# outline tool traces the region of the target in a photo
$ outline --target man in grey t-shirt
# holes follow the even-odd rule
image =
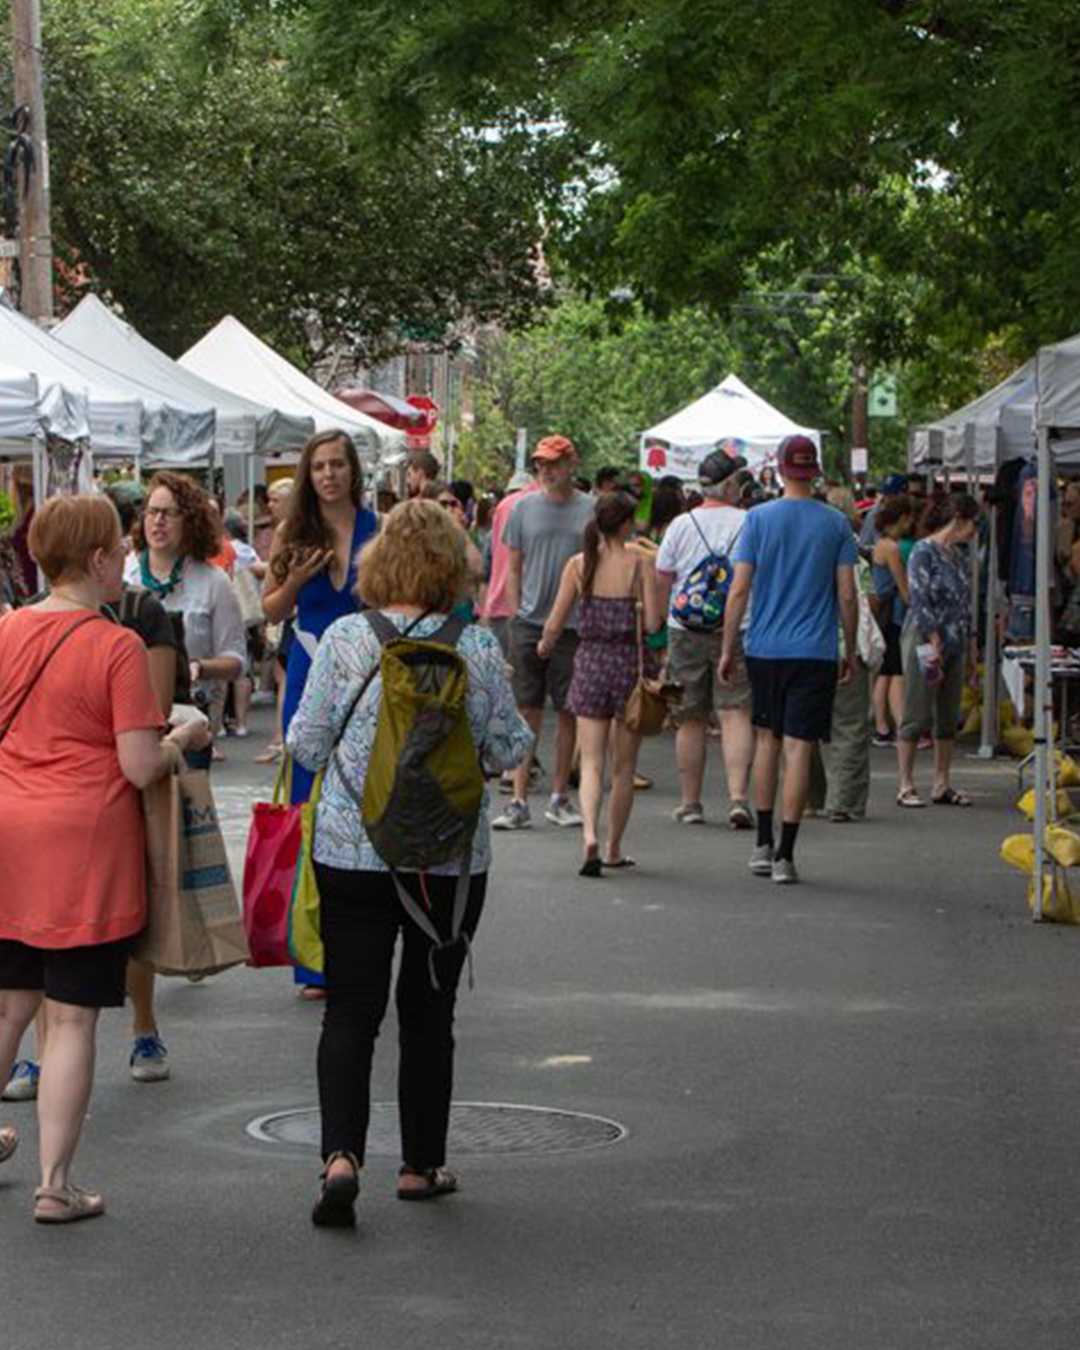
[[[538,442],[532,461],[542,490],[522,499],[509,516],[502,536],[509,556],[508,598],[515,615],[511,623],[510,644],[514,692],[519,711],[538,738],[541,729],[544,705],[548,694],[557,713],[551,800],[544,817],[561,826],[581,825],[581,817],[568,799],[567,790],[575,743],[575,718],[565,708],[577,643],[576,608],[548,659],[543,660],[536,654],[543,627],[551,611],[566,562],[582,550],[585,526],[594,518],[595,500],[575,490],[574,475],[579,458],[571,442],[563,436],[549,436]],[[515,772],[513,798],[505,811],[492,822],[493,828],[507,830],[527,828],[532,822],[527,800],[532,759],[531,753]]]

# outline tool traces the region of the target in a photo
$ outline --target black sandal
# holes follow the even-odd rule
[[[602,866],[599,854],[599,847],[590,848],[578,874],[584,877],[597,878],[602,875]]]
[[[327,1158],[321,1176],[322,1185],[319,1196],[312,1210],[312,1222],[317,1226],[344,1228],[356,1226],[356,1218],[354,1204],[359,1193],[359,1173],[360,1165],[355,1155],[347,1151],[335,1151]],[[330,1166],[337,1160],[347,1160],[353,1169],[350,1175],[342,1174],[329,1175]]]
[[[429,1169],[415,1169],[403,1164],[399,1171],[399,1176],[411,1176],[424,1178],[427,1184],[423,1187],[409,1188],[397,1188],[397,1199],[409,1201],[429,1200],[458,1191],[458,1181],[455,1174],[441,1167]]]

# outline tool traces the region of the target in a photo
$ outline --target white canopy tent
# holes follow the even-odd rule
[[[913,469],[930,463],[973,471],[994,471],[1006,459],[1035,454],[1035,363],[1032,359],[1012,373],[1007,379],[961,408],[932,423],[913,429],[908,461]]]
[[[88,422],[90,446],[96,456],[134,458],[144,454],[173,463],[205,462],[213,452],[215,413],[212,407],[178,399],[162,386],[136,378],[66,346],[18,312],[0,302],[0,354],[7,364],[36,378],[40,405],[50,420],[49,432],[70,441],[85,435]]]
[[[314,431],[313,419],[284,413],[219,386],[179,364],[142,337],[137,330],[114,314],[97,296],[89,293],[51,333],[64,345],[127,374],[171,390],[178,400],[215,408],[215,449],[218,455],[262,453],[267,454],[299,450]]]
[[[42,433],[42,419],[36,378],[29,373],[0,365],[0,446],[10,446],[17,450]]]
[[[799,434],[807,436],[820,448],[820,432],[797,424],[757,394],[732,373],[720,385],[677,413],[642,433],[640,443],[640,467],[648,472],[673,474],[685,479],[696,479],[699,464],[712,450],[723,449],[733,456],[742,455],[754,471],[775,463],[778,446],[788,435]]]
[[[352,436],[362,457],[372,466],[405,449],[405,434],[362,414],[324,390],[230,315],[224,318],[178,360],[182,367],[243,397],[295,416],[312,419],[316,432],[340,427]]]

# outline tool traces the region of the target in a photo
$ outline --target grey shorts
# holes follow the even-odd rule
[[[942,678],[936,686],[928,686],[922,675],[916,653],[919,637],[914,629],[909,629],[901,639],[904,675],[904,700],[901,724],[897,731],[899,739],[912,742],[928,731],[938,740],[952,740],[957,732],[963,691],[964,655],[947,654],[942,666]]]
[[[490,630],[495,636],[506,659],[510,661],[510,627],[512,619],[496,617],[487,620],[487,624]]]
[[[733,680],[727,687],[719,682],[717,671],[723,632],[702,633],[671,627],[668,634],[668,673],[671,679],[682,686],[682,701],[672,715],[677,724],[683,721],[708,721],[712,714],[735,710],[750,710],[751,692],[741,638],[735,638]]]
[[[518,708],[543,708],[549,695],[555,711],[564,711],[573,673],[574,658],[578,644],[578,633],[572,630],[565,630],[556,643],[548,660],[539,659],[536,650],[543,632],[541,626],[515,618],[510,624],[510,658],[513,669],[512,686]]]

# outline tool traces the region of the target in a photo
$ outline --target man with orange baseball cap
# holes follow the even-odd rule
[[[594,514],[594,500],[573,485],[579,457],[572,442],[563,435],[549,435],[538,442],[533,453],[533,467],[541,490],[523,498],[507,518],[503,536],[509,557],[508,595],[515,611],[510,627],[510,658],[513,668],[512,681],[518,710],[538,737],[548,696],[557,713],[551,798],[544,818],[559,826],[579,826],[583,821],[567,794],[576,736],[575,718],[565,707],[577,644],[575,610],[549,656],[542,659],[537,651],[567,561],[582,549],[584,530]],[[518,830],[532,825],[527,799],[533,758],[530,753],[515,772],[513,797],[504,812],[491,823],[496,830]]]

